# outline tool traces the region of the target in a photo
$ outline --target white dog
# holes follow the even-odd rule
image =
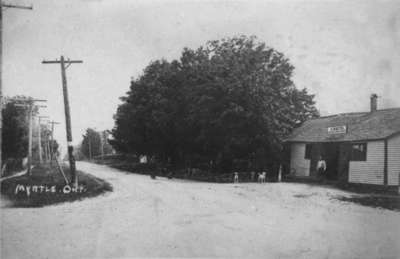
[[[239,177],[238,172],[234,172],[234,183],[239,183]]]
[[[258,176],[258,182],[261,183],[265,183],[266,176],[266,172],[261,172],[263,173],[259,173]]]

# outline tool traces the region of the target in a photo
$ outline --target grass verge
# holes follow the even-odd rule
[[[233,183],[233,173],[221,174],[216,174],[206,170],[202,170],[198,168],[192,168],[190,174],[187,169],[183,168],[169,171],[162,167],[162,165],[153,163],[140,163],[137,158],[129,155],[109,155],[102,158],[99,157],[90,161],[94,163],[101,164],[124,171],[137,174],[152,175],[160,177],[183,179],[193,181],[220,183]],[[239,182],[256,182],[258,177],[251,179],[250,172],[239,172]],[[270,182],[276,181],[267,175],[267,181]]]
[[[396,211],[400,211],[400,197],[398,196],[389,196],[371,195],[368,195],[364,196],[355,196],[347,197],[341,196],[335,198],[341,201],[350,202],[358,204],[369,207],[386,209]]]
[[[73,188],[65,183],[64,178],[57,168],[46,165],[41,165],[33,168],[29,177],[27,174],[2,181],[0,185],[1,194],[10,200],[12,207],[42,207],[48,205],[79,200],[89,197],[93,197],[112,190],[112,186],[107,182],[101,179],[77,170],[79,182],[78,188]],[[67,179],[70,179],[70,172],[68,167],[64,165],[63,169]]]

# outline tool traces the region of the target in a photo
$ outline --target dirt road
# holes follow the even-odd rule
[[[147,176],[128,174],[103,166],[80,162],[78,168],[108,181],[113,185],[114,191],[102,196],[81,201],[35,209],[11,208],[5,207],[6,201],[2,200],[1,217],[1,258],[121,258],[144,257],[212,257],[305,258],[400,258],[400,212],[365,207],[332,199],[336,195],[349,195],[337,190],[292,183],[242,184],[216,184],[170,180],[159,178],[152,180]]]

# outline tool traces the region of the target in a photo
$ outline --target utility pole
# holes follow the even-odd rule
[[[88,142],[89,154],[89,161],[93,160],[92,159],[92,155],[91,142],[91,138],[89,134],[88,138]]]
[[[102,160],[104,160],[104,139],[105,131],[101,131],[100,133],[101,147],[101,152]]]
[[[48,116],[39,116],[38,119],[38,141],[39,157],[39,161],[41,165],[43,163],[42,150],[41,133],[41,119],[44,118],[48,118]]]
[[[26,9],[32,10],[33,8],[32,6],[28,7],[26,6],[14,5],[2,3],[2,0],[0,0],[0,172],[2,168],[2,120],[3,100],[3,96],[2,75],[2,58],[3,40],[2,36],[3,32],[3,21],[2,23],[3,15],[3,7],[5,8]],[[0,174],[2,173],[1,171]]]
[[[45,150],[46,162],[49,162],[50,160],[49,141],[49,135],[46,135]]]
[[[54,125],[57,124],[61,124],[58,122],[52,121],[48,123],[52,124],[51,125],[51,139],[49,147],[50,157],[50,164],[52,165],[53,158],[53,154],[54,150],[53,151],[54,143]]]
[[[48,144],[48,135],[46,134],[43,147],[44,149],[44,159],[46,163],[47,163],[49,159],[48,158],[48,148],[47,150]]]
[[[18,104],[15,105],[17,106],[28,107],[28,118],[29,122],[28,149],[28,170],[27,168],[28,175],[31,175],[32,155],[32,146],[33,118],[33,113],[34,107],[45,107],[47,106],[39,105],[35,105],[34,102],[44,102],[47,100],[31,99],[22,99],[20,100],[16,99],[19,101],[23,101],[28,103]]]
[[[46,156],[47,162],[51,162],[50,157],[50,136],[48,133],[46,136],[46,154],[47,152]]]
[[[68,153],[70,166],[71,178],[71,183],[78,185],[78,181],[76,171],[75,159],[73,155],[73,149],[72,138],[71,125],[70,108],[68,94],[66,74],[66,70],[71,64],[78,63],[83,63],[83,60],[65,60],[63,56],[61,56],[60,60],[46,61],[42,61],[42,64],[60,64],[61,66],[62,83],[64,100],[65,113],[66,125],[66,130],[68,149]]]

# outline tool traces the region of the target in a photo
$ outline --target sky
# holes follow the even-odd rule
[[[128,91],[131,78],[137,78],[152,60],[164,58],[168,60],[177,59],[184,47],[197,48],[212,40],[241,35],[254,35],[268,46],[282,52],[295,67],[293,81],[298,88],[307,88],[310,94],[315,94],[316,105],[322,115],[369,110],[369,96],[373,93],[378,93],[378,109],[400,107],[400,1],[371,1],[367,0],[319,1],[282,0],[278,1],[166,1],[102,0],[2,0],[3,3],[33,5],[33,10],[3,9],[3,91],[5,96],[24,95],[47,100],[47,108],[41,108],[41,115],[46,115],[62,123],[56,127],[55,137],[65,149],[66,145],[64,112],[60,65],[41,65],[42,60],[55,60],[62,55],[73,60],[83,60],[83,64],[73,64],[67,70],[67,75],[71,112],[73,140],[74,144],[79,143],[86,128],[90,127],[99,130],[111,129],[114,124],[113,117],[120,102],[119,98]]]

